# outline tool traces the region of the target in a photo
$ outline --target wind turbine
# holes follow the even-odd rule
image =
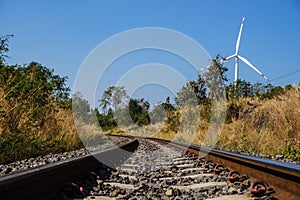
[[[232,55],[225,58],[223,58],[221,62],[223,63],[233,58],[235,58],[236,61],[235,66],[235,75],[234,82],[236,83],[238,79],[239,62],[239,58],[241,60],[250,67],[263,77],[265,79],[269,82],[269,79],[261,72],[255,67],[245,58],[240,55],[239,54],[239,48],[241,36],[242,31],[244,23],[245,17],[243,17],[239,32],[239,33],[236,44],[236,49],[235,54]]]

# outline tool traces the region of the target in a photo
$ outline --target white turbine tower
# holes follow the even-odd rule
[[[223,59],[222,62],[225,62],[233,58],[235,58],[236,61],[235,66],[235,76],[234,80],[235,84],[238,79],[239,62],[239,58],[241,60],[250,67],[258,73],[265,79],[269,82],[269,79],[255,67],[245,58],[240,55],[239,54],[239,48],[241,36],[242,31],[244,23],[245,17],[243,17],[242,22],[240,28],[239,34],[237,39],[236,48],[235,54],[234,54]]]

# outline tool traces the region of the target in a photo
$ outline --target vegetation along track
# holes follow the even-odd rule
[[[182,143],[150,138],[138,138],[120,147],[129,151],[121,151],[117,148],[104,152],[100,156],[112,160],[108,168],[90,157],[86,158],[78,158],[75,164],[69,161],[55,169],[55,165],[48,168],[12,176],[0,181],[0,196],[10,200],[14,194],[17,200],[27,195],[32,199],[53,199],[55,194],[57,199],[216,199],[299,199],[300,195],[299,188],[300,167],[299,166],[234,154]],[[130,153],[136,148],[136,152]]]

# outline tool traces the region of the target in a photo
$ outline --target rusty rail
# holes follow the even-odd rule
[[[78,176],[78,174],[85,174],[101,164],[95,157],[100,157],[103,159],[110,160],[116,164],[116,165],[128,158],[133,150],[138,146],[138,141],[134,140],[118,148],[114,148],[100,153],[95,156],[88,155],[53,164],[0,178],[0,194],[1,198],[8,199],[53,199],[63,184]],[[267,183],[276,191],[272,196],[281,199],[286,199],[295,200],[300,198],[300,166],[264,159],[237,154],[191,144],[155,138],[130,136],[121,136],[131,138],[141,138],[151,140],[183,149],[190,152],[195,155],[202,157],[215,163],[233,170],[236,170],[251,177],[252,183],[257,183],[256,180],[261,180]]]
[[[223,151],[201,146],[174,141],[164,140],[166,139],[150,138],[144,138],[158,142],[171,145],[183,149],[185,149],[190,152],[218,164],[225,166],[230,169],[237,170],[242,173],[246,174],[251,177],[251,181],[254,182],[257,180],[261,180],[269,184],[269,186],[273,188],[275,192],[272,196],[279,199],[283,199],[296,200],[300,199],[300,166],[271,160],[254,157]]]
[[[116,165],[128,158],[138,145],[138,140],[133,140],[119,147],[109,149],[98,153],[94,155],[87,155],[48,165],[15,174],[5,176],[0,178],[0,195],[1,199],[27,199],[36,200],[44,199],[46,200],[51,199],[55,199],[55,195],[58,193],[62,186],[71,180],[78,177],[80,175],[85,174],[99,167],[104,166],[94,157],[100,157]]]

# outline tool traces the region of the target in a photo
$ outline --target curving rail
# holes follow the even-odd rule
[[[0,178],[0,195],[1,199],[53,199],[64,184],[77,177],[81,174],[85,174],[90,171],[98,167],[104,167],[95,157],[105,158],[114,164],[117,165],[125,161],[137,147],[139,145],[138,138],[150,140],[180,148],[190,152],[193,155],[215,163],[221,165],[249,176],[254,188],[257,183],[265,183],[275,190],[273,196],[279,199],[289,199],[293,200],[300,199],[300,166],[264,159],[237,154],[191,144],[155,138],[127,136],[120,137],[129,137],[132,141],[123,145],[118,148],[114,148],[101,152],[96,155],[88,155],[60,162],[15,174],[6,176]],[[252,193],[257,192],[253,188]],[[258,182],[256,180],[262,180]]]
[[[243,155],[219,150],[192,144],[188,144],[180,142],[161,139],[153,138],[146,138],[151,140],[185,149],[190,152],[196,155],[212,161],[215,163],[225,166],[230,169],[236,170],[242,173],[246,174],[252,178],[250,180],[254,183],[258,180],[258,181],[266,183],[274,189],[275,193],[273,196],[279,199],[283,199],[296,200],[300,199],[300,166],[276,161]]]
[[[123,145],[106,150],[93,155],[87,155],[55,163],[45,166],[25,171],[15,174],[5,176],[0,178],[0,199],[29,199],[33,200],[48,199],[55,199],[56,195],[65,184],[81,175],[86,174],[94,169],[104,167],[95,157],[100,157],[107,160],[111,160],[116,165],[127,159],[138,146],[138,140],[133,140]]]

